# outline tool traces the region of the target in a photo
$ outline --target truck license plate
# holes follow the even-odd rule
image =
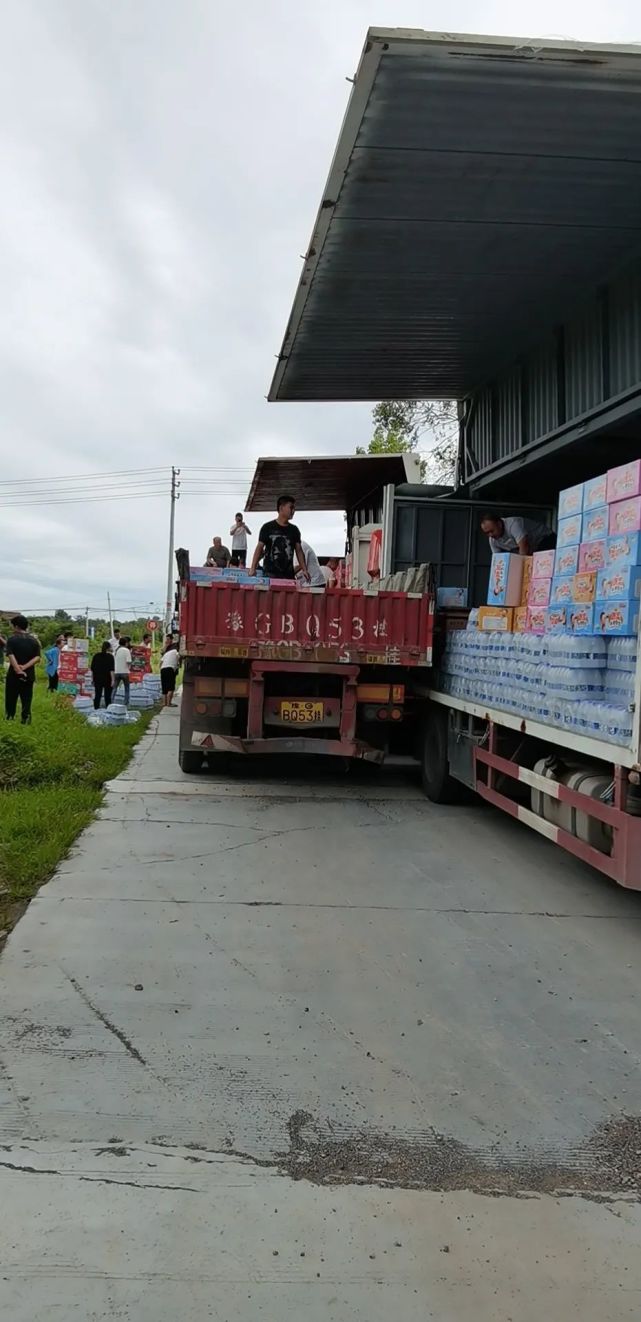
[[[323,701],[287,700],[281,702],[280,712],[282,721],[294,724],[308,724],[322,722],[324,713],[324,706]]]

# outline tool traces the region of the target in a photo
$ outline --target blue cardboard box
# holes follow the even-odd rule
[[[584,505],[584,484],[580,483],[564,490],[559,493],[558,506],[558,517],[561,518],[581,513]]]
[[[641,567],[623,566],[616,566],[598,571],[597,582],[596,599],[601,601],[639,598],[641,594]]]
[[[591,510],[608,503],[607,502],[607,472],[589,480],[584,483],[583,512]]]
[[[552,581],[551,593],[549,601],[550,606],[567,605],[571,605],[573,598],[573,577],[555,577]]]
[[[594,606],[594,631],[609,635],[636,636],[638,632],[639,616],[639,599],[619,600],[597,601]]]
[[[615,534],[607,538],[606,563],[609,568],[628,566],[636,566],[641,564],[641,532]]]
[[[494,606],[507,606],[511,607],[520,605],[521,601],[525,557],[507,552],[493,552],[491,562],[487,601],[487,605]]]
[[[545,632],[566,632],[568,623],[569,611],[567,607],[563,606],[551,606],[545,612]]]
[[[557,539],[557,548],[561,548],[572,545],[579,545],[582,539],[582,514],[577,514],[559,520]]]
[[[609,510],[607,504],[583,513],[583,518],[581,542],[587,543],[601,540],[608,537],[609,519]]]
[[[554,578],[566,577],[575,574],[578,570],[579,546],[576,544],[569,546],[558,548],[555,555]]]
[[[567,632],[577,634],[592,634],[595,632],[594,625],[594,608],[592,604],[573,604],[568,611],[568,615]]]

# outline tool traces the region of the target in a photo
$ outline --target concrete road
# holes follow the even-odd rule
[[[242,765],[230,780],[182,777],[177,768],[175,713],[168,712],[141,744],[127,773],[110,787],[102,813],[14,931],[0,961],[3,1014],[0,1032],[0,1311],[14,1322],[130,1319],[134,1322],[257,1322],[268,1319],[398,1322],[621,1322],[641,1316],[640,1191],[641,1132],[640,897],[622,892],[524,828],[484,807],[434,808],[407,775],[343,774],[333,766],[293,767],[288,781]]]

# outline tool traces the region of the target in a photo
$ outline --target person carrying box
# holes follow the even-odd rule
[[[506,551],[524,556],[528,556],[538,551],[555,549],[558,535],[547,526],[530,519],[517,516],[500,516],[494,512],[485,512],[481,518],[481,530],[488,536],[492,552]]]

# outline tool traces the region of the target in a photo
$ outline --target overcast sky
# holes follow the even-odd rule
[[[265,399],[342,117],[368,24],[631,42],[641,35],[631,0],[477,4],[454,0],[323,0],[239,0],[233,5],[200,0],[4,0],[0,60],[0,377],[3,429],[0,516],[3,562],[0,608],[101,607],[109,588],[118,613],[162,603],[166,581],[168,498],[162,495],[111,501],[23,505],[24,480],[161,468],[182,467],[184,483],[177,516],[177,540],[198,560],[215,532],[226,534],[247,493],[254,461],[260,454],[351,452],[370,435],[370,405],[268,405]],[[339,549],[342,521],[303,515],[297,520],[320,553]],[[65,496],[65,482],[42,482],[40,499]],[[151,471],[133,482],[155,491],[158,475]],[[117,479],[97,477],[103,492]]]

